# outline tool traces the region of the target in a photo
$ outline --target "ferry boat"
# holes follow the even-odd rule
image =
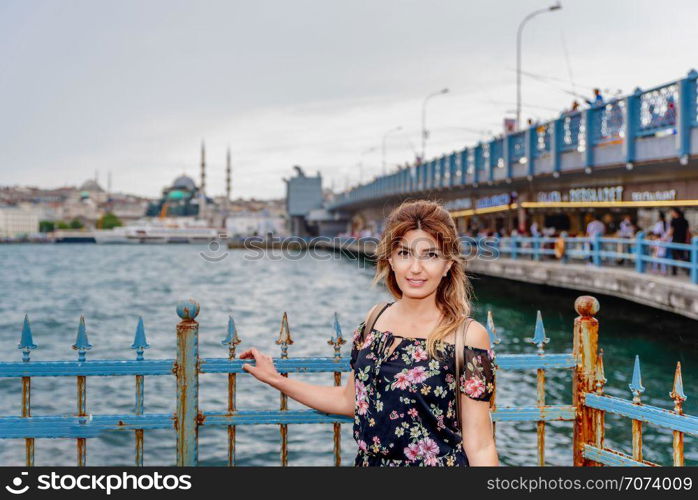
[[[206,225],[205,221],[172,219],[168,220],[160,219],[141,220],[129,225],[115,228],[110,230],[96,230],[92,233],[97,244],[141,244],[145,243],[154,244],[187,243],[207,243],[218,237],[219,230]]]

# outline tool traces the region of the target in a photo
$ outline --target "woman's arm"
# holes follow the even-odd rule
[[[462,414],[462,431],[463,441],[462,445],[471,466],[498,466],[499,462],[494,439],[494,434],[489,405],[489,401],[479,401],[471,398],[467,395],[459,392]],[[486,349],[491,349],[488,333],[484,326],[474,320],[468,333],[467,344],[471,346]]]
[[[320,386],[306,383],[296,379],[292,379],[283,376],[276,370],[271,357],[262,353],[255,348],[251,348],[240,355],[240,359],[255,359],[255,365],[245,363],[242,368],[259,380],[270,385],[295,400],[309,407],[325,413],[344,415],[352,417],[355,415],[355,397],[354,374],[353,369],[349,372],[347,382],[344,386]],[[369,311],[364,322],[367,323],[372,312],[377,307],[377,303]]]
[[[353,371],[349,372],[347,383],[343,386],[324,386],[311,384],[295,379],[284,377],[276,370],[271,357],[260,352],[255,347],[242,353],[239,359],[255,359],[255,365],[245,363],[242,368],[259,380],[279,390],[291,398],[309,407],[325,413],[354,416],[355,403]]]
[[[488,401],[478,401],[471,399],[468,395],[461,394],[461,398],[463,422],[462,428],[463,442],[463,448],[467,456],[470,466],[498,466],[499,462],[494,439],[493,429]]]

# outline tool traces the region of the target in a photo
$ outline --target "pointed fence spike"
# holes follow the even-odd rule
[[[279,337],[276,342],[276,343],[281,345],[286,344],[293,344],[293,341],[291,337],[287,314],[288,313],[284,312],[282,318],[281,327]]]
[[[131,348],[136,350],[137,354],[137,360],[143,360],[143,351],[150,347],[147,341],[142,317],[139,316],[137,327],[134,338],[134,342],[131,346]]]
[[[335,311],[333,322],[334,336],[328,340],[328,344],[334,347],[335,353],[335,357],[337,358],[341,356],[340,350],[342,345],[346,343],[342,335],[341,328],[338,317],[338,313]]]
[[[538,347],[538,353],[543,354],[544,350],[544,345],[548,343],[550,340],[545,334],[545,330],[540,310],[537,310],[536,321],[534,332],[534,336],[525,338],[524,341],[532,343]]]
[[[20,341],[17,348],[23,350],[23,361],[29,361],[30,357],[30,351],[35,349],[39,346],[33,343],[32,333],[27,313],[25,315]]]
[[[641,379],[641,373],[640,368],[639,355],[636,354],[634,364],[633,372],[632,377],[632,381],[629,385],[630,390],[633,394],[633,403],[640,403],[640,394],[644,392],[645,388],[642,384]]]
[[[83,315],[81,315],[75,344],[72,347],[73,349],[78,351],[79,357],[79,361],[85,361],[85,353],[93,347],[89,343],[86,331],[85,321]]]
[[[220,344],[229,346],[229,348],[233,348],[242,341],[239,339],[235,323],[232,315],[229,315],[228,319],[227,330],[227,335],[225,339]]]
[[[683,389],[681,366],[680,360],[676,365],[675,373],[672,390],[669,395],[674,401],[676,405],[681,405],[681,403],[687,399]]]
[[[287,357],[288,346],[294,343],[293,342],[288,323],[287,313],[285,311],[283,314],[279,336],[280,337],[276,340],[276,344],[281,346],[282,355],[280,356],[283,358]]]
[[[500,343],[501,339],[497,336],[496,332],[496,328],[493,319],[493,315],[491,310],[488,310],[487,314],[486,329],[488,333],[491,345],[495,345]]]
[[[228,355],[229,359],[235,358],[236,346],[241,343],[241,341],[238,336],[236,326],[232,315],[228,315],[227,333],[226,338],[220,344],[228,346]]]
[[[32,350],[37,348],[38,346],[33,343],[32,333],[29,321],[28,314],[25,314],[21,336],[20,342],[18,345],[18,349],[23,349]]]

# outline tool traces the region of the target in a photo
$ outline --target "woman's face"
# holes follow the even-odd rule
[[[395,274],[398,285],[404,295],[411,298],[422,298],[428,296],[436,290],[441,280],[449,270],[453,262],[441,253],[435,239],[427,232],[417,229],[406,233],[388,260]]]

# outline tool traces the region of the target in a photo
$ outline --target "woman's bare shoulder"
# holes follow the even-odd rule
[[[489,334],[485,326],[476,320],[472,318],[469,326],[468,326],[465,343],[470,346],[483,349],[491,349]]]

